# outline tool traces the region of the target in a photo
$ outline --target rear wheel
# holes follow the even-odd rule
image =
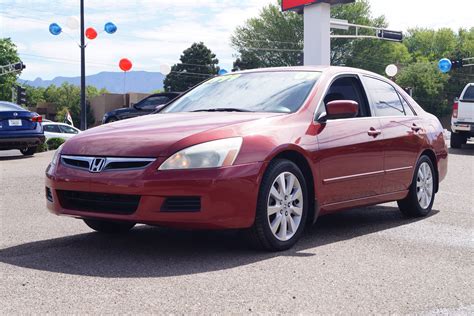
[[[135,223],[119,222],[108,221],[100,220],[88,219],[84,219],[85,224],[94,230],[98,232],[110,234],[116,234],[125,233],[132,229],[135,225]]]
[[[257,248],[275,251],[282,251],[290,248],[296,243],[303,233],[307,217],[309,203],[306,183],[303,174],[296,164],[287,160],[275,160],[268,168],[263,178],[257,203],[256,218],[253,226],[246,231],[246,235],[251,244]]]
[[[35,147],[29,147],[22,149],[20,149],[20,152],[25,156],[32,156],[36,153],[37,149],[36,145]]]
[[[408,195],[404,200],[398,201],[398,205],[401,212],[408,217],[422,217],[426,216],[431,212],[435,197],[435,188],[436,174],[431,160],[426,156],[422,156],[418,162],[415,171],[414,177]]]
[[[451,135],[451,148],[455,148],[457,149],[461,148],[463,144],[466,144],[467,140],[467,138],[463,135],[460,133],[456,133],[452,132]]]

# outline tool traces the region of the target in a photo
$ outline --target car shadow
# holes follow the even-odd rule
[[[30,159],[34,157],[35,156],[25,156],[20,153],[18,154],[20,155],[4,156],[0,156],[0,161],[8,161],[19,160]]]
[[[318,247],[414,223],[421,219],[408,219],[403,217],[397,207],[375,206],[357,209],[321,217],[313,227],[307,229],[306,233],[292,250],[276,253],[253,250],[247,246],[236,232],[179,231],[170,229],[141,226],[134,229],[128,234],[119,236],[89,233],[23,244],[0,250],[0,262],[25,268],[66,274],[114,278],[151,277],[162,277],[186,275],[223,270],[258,262],[279,256],[300,257],[313,256]],[[433,211],[431,216],[437,215],[438,211]]]
[[[468,143],[462,146],[462,148],[457,149],[453,148],[449,148],[449,154],[456,155],[461,155],[474,156],[474,143],[470,142],[468,142]]]

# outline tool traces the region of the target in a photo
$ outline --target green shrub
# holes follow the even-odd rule
[[[44,143],[42,144],[37,147],[37,151],[35,152],[39,153],[48,151],[48,147],[46,143]]]
[[[46,143],[48,150],[55,150],[59,148],[65,141],[64,139],[60,138],[52,138],[48,140],[47,139]]]

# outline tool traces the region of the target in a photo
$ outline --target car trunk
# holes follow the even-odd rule
[[[38,123],[31,120],[34,115],[30,112],[24,111],[6,111],[4,112],[0,112],[0,132],[5,131],[13,132],[14,131],[20,131],[35,130]]]

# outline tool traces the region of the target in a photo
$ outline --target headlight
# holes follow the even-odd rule
[[[240,150],[242,143],[242,138],[238,137],[212,141],[200,144],[187,148],[176,153],[169,158],[160,166],[158,170],[194,169],[215,168],[225,166],[229,166],[233,164]]]
[[[51,162],[47,168],[46,172],[48,175],[52,175],[55,171],[56,167],[57,166],[59,162],[60,156],[63,146],[62,144],[56,151]]]

